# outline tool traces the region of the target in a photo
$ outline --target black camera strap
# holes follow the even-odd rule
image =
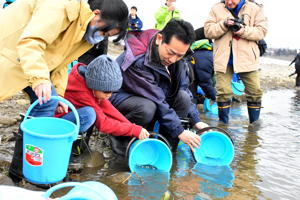
[[[239,19],[238,15],[234,13],[234,11],[233,10],[229,10],[233,16],[234,18]],[[244,22],[244,15],[242,15],[242,19]]]

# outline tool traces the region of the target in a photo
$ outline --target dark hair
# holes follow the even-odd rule
[[[105,21],[105,25],[102,26],[95,30],[96,31],[103,31],[104,33],[109,31],[117,27],[120,31],[117,38],[112,41],[116,43],[123,39],[124,39],[128,25],[129,22],[128,17],[129,14],[127,5],[125,4],[123,0],[89,0],[88,3],[90,5],[90,9],[93,11],[97,9],[101,10],[101,21]]]
[[[204,27],[201,27],[195,30],[196,40],[208,39],[210,44],[211,42],[212,44],[212,40],[207,38],[206,37],[204,33]]]
[[[136,6],[132,6],[131,9],[135,9],[137,12],[137,7]]]
[[[166,25],[159,33],[162,34],[163,40],[162,42],[168,44],[169,44],[173,36],[177,38],[178,40],[183,42],[185,44],[190,44],[190,45],[195,42],[195,34],[193,26],[188,22],[181,19],[172,18]]]

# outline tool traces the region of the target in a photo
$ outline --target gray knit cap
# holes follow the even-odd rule
[[[119,90],[121,88],[123,79],[122,76],[120,68],[118,64],[114,59],[109,56],[105,55],[101,55],[96,58],[87,66],[87,70],[85,74],[86,84],[88,88],[101,91],[112,92]]]

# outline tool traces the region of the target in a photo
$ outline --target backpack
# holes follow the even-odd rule
[[[267,44],[264,39],[261,40],[256,42],[258,46],[260,52],[260,56],[264,55],[264,53],[265,53],[267,48]]]

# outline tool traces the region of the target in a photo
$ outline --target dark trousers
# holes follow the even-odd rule
[[[297,65],[296,63],[295,67],[297,75],[296,80],[296,86],[299,87],[300,87],[300,65]]]
[[[138,96],[132,96],[124,100],[119,106],[115,107],[131,122],[144,127],[150,123],[156,120],[155,114],[157,109],[156,104],[152,101],[146,98]],[[168,99],[167,101],[171,108],[174,109],[178,117],[186,118],[188,116],[188,112],[191,104],[191,100],[189,94],[183,90],[179,90],[177,94],[174,98]],[[179,139],[177,138],[172,138],[170,134],[164,131],[162,126],[160,126],[160,134],[164,136],[170,143],[172,147],[176,150]]]

